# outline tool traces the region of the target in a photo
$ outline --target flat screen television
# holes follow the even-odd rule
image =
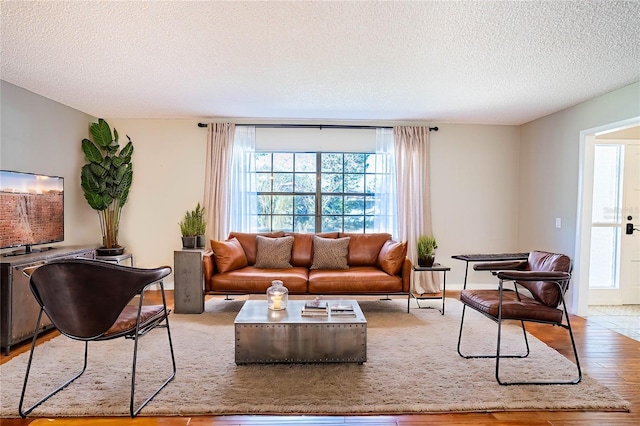
[[[23,247],[22,249],[3,254],[4,256],[25,254],[48,250],[52,247],[40,248],[33,248],[33,246],[64,241],[64,178],[39,174],[0,170],[0,248]]]

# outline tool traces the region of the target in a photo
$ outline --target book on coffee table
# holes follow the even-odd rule
[[[325,309],[309,309],[303,308],[300,314],[304,317],[327,317],[328,315],[328,311],[325,307]]]
[[[325,301],[313,300],[311,301],[307,301],[305,304],[304,309],[307,310],[326,310],[327,308],[327,302]]]
[[[332,316],[355,316],[355,311],[353,305],[349,303],[340,302],[330,303],[329,310]]]

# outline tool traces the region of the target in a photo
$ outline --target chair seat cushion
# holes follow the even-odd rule
[[[135,330],[138,310],[138,305],[127,305],[123,310],[115,322],[104,335],[96,340],[104,340],[119,337],[125,335],[133,335]],[[141,310],[140,329],[141,331],[148,327],[148,326],[164,319],[165,318],[163,305],[144,305]],[[167,310],[167,314],[171,311]]]
[[[502,294],[502,318],[557,323],[561,323],[562,319],[563,311],[559,309],[550,307],[534,299],[520,294],[520,299],[514,291],[508,291],[504,290]],[[460,301],[466,305],[478,311],[497,319],[498,317],[500,294],[499,290],[462,290],[460,296]]]

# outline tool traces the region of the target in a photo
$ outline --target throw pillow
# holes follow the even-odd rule
[[[332,239],[333,238],[325,238],[314,236],[314,248],[313,263],[310,269],[348,269],[347,257],[350,238],[349,237]]]
[[[385,243],[379,253],[378,262],[381,268],[390,275],[396,275],[400,272],[407,254],[407,242],[403,242],[388,240]]]
[[[392,238],[391,234],[385,233],[359,234],[349,234],[341,233],[339,237],[350,237],[348,259],[348,264],[351,266],[376,266],[379,254],[379,253],[385,242]]]
[[[217,269],[221,273],[232,271],[244,267],[248,265],[247,259],[244,251],[240,243],[235,237],[226,241],[217,241],[211,240],[211,247],[214,254]]]
[[[291,268],[291,253],[294,237],[290,236],[275,238],[266,237],[258,235],[256,238],[257,247],[256,256],[255,267],[268,269],[287,268]]]
[[[284,231],[276,231],[278,232],[255,233],[229,232],[228,239],[237,238],[243,248],[246,257],[249,265],[254,265],[255,263],[257,246],[256,243],[256,236],[260,235],[268,237],[281,237],[285,236]]]

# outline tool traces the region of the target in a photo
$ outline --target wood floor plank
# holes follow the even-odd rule
[[[81,425],[148,426],[243,426],[310,425],[331,426],[335,425],[372,426],[462,425],[534,425],[566,425],[595,426],[612,425],[619,426],[640,424],[640,342],[607,329],[597,324],[589,323],[588,319],[572,316],[571,321],[583,371],[614,391],[631,403],[631,412],[538,411],[532,412],[452,413],[382,416],[208,416],[186,417],[147,417],[143,414],[136,419],[124,418],[107,418],[11,419],[0,419],[0,424],[8,426],[77,426]],[[565,330],[540,324],[527,324],[527,330],[535,336],[567,357],[573,359],[571,346],[567,339]],[[7,356],[2,352],[0,363],[4,363],[21,353],[29,351],[30,343],[13,346],[11,354]],[[52,331],[38,341],[41,342],[55,337],[59,333]],[[167,291],[168,303],[173,304],[173,291]],[[458,297],[458,292],[447,292],[447,297]]]

